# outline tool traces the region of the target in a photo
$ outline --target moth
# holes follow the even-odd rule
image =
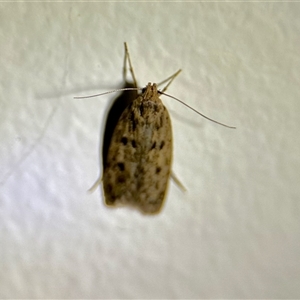
[[[136,95],[123,111],[120,116],[115,126],[109,142],[108,151],[104,142],[103,155],[103,186],[105,199],[105,203],[110,206],[121,205],[128,205],[138,208],[142,213],[149,214],[158,213],[162,207],[167,190],[171,169],[173,147],[172,142],[172,133],[171,120],[168,111],[160,99],[156,84],[149,83],[140,95]],[[133,86],[137,89],[137,85],[131,62],[127,46],[125,42],[125,49],[124,70],[126,70],[126,59],[128,61],[134,83]]]
[[[129,205],[139,208],[143,213],[150,214],[157,213],[161,209],[166,193],[171,170],[172,154],[172,132],[170,116],[167,110],[158,96],[157,88],[156,84],[149,83],[143,93],[130,104],[123,112],[116,126],[111,140],[103,173],[103,183],[106,205]]]
[[[109,133],[105,134],[102,156],[103,160],[103,177],[102,177],[105,202],[108,206],[131,206],[136,208],[145,214],[156,214],[161,210],[166,195],[171,172],[173,146],[172,129],[171,120],[168,111],[160,99],[160,94],[165,94],[164,92],[173,80],[181,71],[181,69],[163,82],[170,81],[162,91],[158,91],[156,83],[149,83],[142,91],[140,95],[136,94],[128,101],[126,106],[122,104],[121,111],[118,112],[114,122],[106,126]],[[126,78],[126,60],[128,62],[133,80],[133,84],[126,83],[124,90],[137,90],[137,85],[130,58],[128,49],[125,42],[124,71],[124,78]],[[227,125],[212,120],[212,121],[228,127]],[[168,96],[181,102],[180,100],[167,94]],[[211,119],[196,111],[199,114],[210,120]],[[107,122],[111,118],[113,114],[110,113]],[[184,105],[189,106],[182,102]]]

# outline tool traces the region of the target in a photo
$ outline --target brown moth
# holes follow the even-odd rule
[[[132,100],[121,114],[115,126],[109,142],[108,151],[103,147],[103,186],[105,199],[105,203],[110,206],[125,205],[129,205],[138,208],[142,213],[149,214],[158,213],[162,206],[166,193],[171,171],[172,153],[172,132],[170,116],[167,110],[160,99],[156,84],[149,83],[142,93]],[[126,79],[126,59],[128,61],[134,84],[132,85],[137,88],[137,84],[131,63],[126,43],[125,44],[124,73],[123,75]],[[167,79],[172,81],[179,72]],[[130,85],[125,80],[126,86]]]
[[[172,153],[172,132],[170,116],[167,110],[159,98],[156,84],[149,83],[141,95],[137,98],[124,110],[114,130],[107,155],[107,159],[103,174],[103,183],[106,205],[130,205],[136,207],[144,213],[149,214],[157,213],[161,209],[166,192],[171,171]]]
[[[168,112],[159,97],[161,93],[180,102],[208,120],[229,128],[235,128],[209,118],[194,109],[175,97],[163,93],[180,72],[180,70],[164,81],[168,83],[162,91],[158,91],[155,83],[149,83],[143,90],[141,95],[137,94],[137,85],[126,43],[125,50],[123,74],[125,81],[125,88],[120,90],[132,91],[127,98],[124,94],[119,97],[112,107],[108,116],[104,138],[102,155],[103,161],[103,177],[102,177],[105,202],[108,206],[133,206],[145,214],[155,214],[161,210],[165,197],[171,173],[172,156],[173,148],[171,120]],[[126,60],[128,62],[133,80],[133,84],[126,81]],[[102,94],[76,98],[85,98],[94,97]],[[99,184],[99,179],[90,190]],[[172,176],[177,182],[176,177]]]

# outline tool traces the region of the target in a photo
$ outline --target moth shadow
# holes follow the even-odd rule
[[[110,108],[107,114],[103,137],[102,150],[100,142],[100,154],[102,151],[102,159],[103,171],[107,163],[107,157],[109,148],[114,130],[123,112],[128,106],[131,103],[138,97],[138,92],[135,90],[128,90],[123,92],[114,100],[113,100]],[[132,83],[126,81],[122,88],[135,88],[136,86]]]

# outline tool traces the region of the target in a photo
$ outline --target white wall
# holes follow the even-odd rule
[[[0,23],[0,166],[0,217],[1,221],[0,252],[0,298],[135,298],[300,298],[300,226],[299,222],[300,168],[300,113],[300,55],[300,3],[255,2],[117,3],[42,3],[2,3]],[[172,181],[163,211],[158,216],[148,217],[127,208],[110,209],[104,206],[101,191],[90,194],[86,192],[102,171],[99,155],[107,110],[117,95],[112,94],[88,100],[74,100],[73,96],[103,92],[122,86],[123,41],[128,43],[137,78],[141,87],[150,82],[160,82],[180,68],[184,70],[167,91],[212,118],[238,128],[233,130],[219,126],[202,118],[175,101],[162,97],[172,116],[174,135],[174,157],[173,170],[188,190],[185,194]]]

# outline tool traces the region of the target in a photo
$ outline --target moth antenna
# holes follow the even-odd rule
[[[158,91],[158,93],[166,96],[175,100],[179,102],[185,106],[192,110],[199,115],[205,118],[206,119],[211,121],[222,126],[232,129],[236,129],[236,127],[234,126],[230,126],[212,119],[206,116],[187,104],[181,100],[175,97],[160,91]],[[98,94],[91,95],[87,96],[79,96],[73,98],[75,99],[83,99],[96,97],[112,93],[116,92],[134,90],[143,90],[143,88],[120,88],[122,89],[117,89],[110,91]]]
[[[222,126],[233,129],[236,129],[236,127],[227,125],[212,119],[206,116],[198,111],[192,107],[185,103],[181,100],[175,97],[168,94],[164,93],[160,91],[157,92],[159,93],[166,96],[171,98],[179,102],[185,106],[189,108],[198,114],[206,119],[211,121]]]
[[[157,86],[161,85],[166,82],[168,82],[168,83],[161,91],[162,93],[166,91],[169,86],[170,86],[173,81],[178,75],[182,70],[180,68],[178,71],[166,79],[161,82],[157,84]]]
[[[75,99],[80,99],[91,98],[100,96],[112,93],[121,91],[136,90],[143,90],[143,88],[120,88],[122,89],[117,89],[102,93],[98,94],[91,95],[87,96],[80,96],[72,97]]]

